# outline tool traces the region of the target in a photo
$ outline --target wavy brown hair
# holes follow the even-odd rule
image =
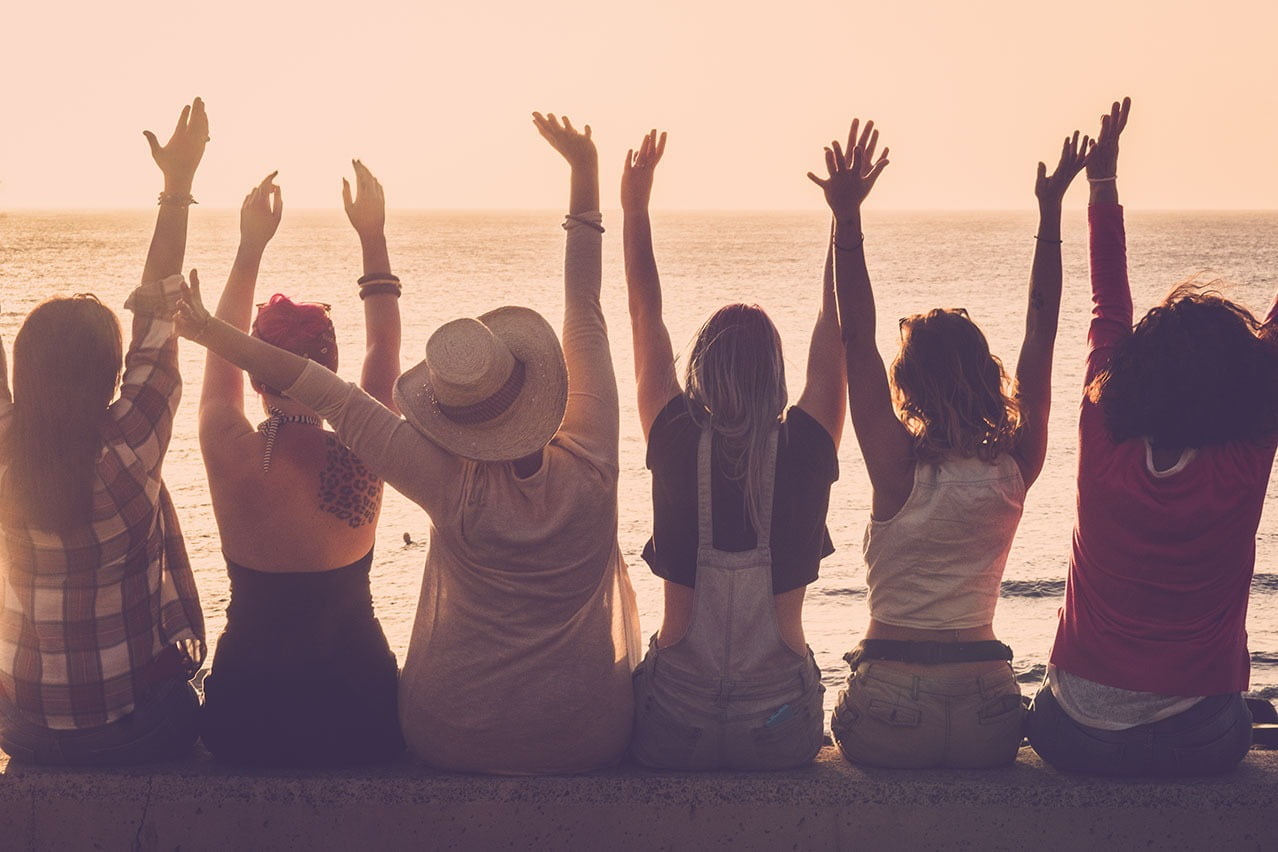
[[[122,363],[122,334],[115,314],[89,293],[49,300],[37,306],[25,320],[13,343],[14,409],[5,453],[10,463],[1,498],[6,517],[39,529],[65,531],[92,522],[95,466],[103,444],[102,427],[120,375]]]
[[[1201,286],[1191,281],[1178,285],[1163,302],[1150,310],[1118,346],[1107,368],[1096,376],[1088,390],[1090,398],[1101,406],[1107,427],[1116,443],[1138,437],[1148,438],[1154,445],[1175,448],[1198,447],[1264,438],[1278,431],[1278,329],[1265,328],[1248,309],[1221,296],[1213,283]]]
[[[694,418],[708,411],[711,425],[720,440],[716,446],[723,470],[730,479],[743,480],[746,515],[756,531],[763,527],[761,500],[766,447],[788,400],[780,336],[773,322],[758,305],[730,304],[719,309],[706,320],[696,337],[686,373],[686,392]]]
[[[978,457],[988,461],[1014,448],[1021,422],[1019,411],[1000,360],[992,354],[983,334],[962,310],[935,309],[901,320],[902,341],[900,351],[891,368],[894,401],[905,426],[914,435],[916,458],[932,461],[947,456]]]

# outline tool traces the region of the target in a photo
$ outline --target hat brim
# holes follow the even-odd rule
[[[459,456],[479,461],[512,461],[530,455],[547,445],[562,424],[567,402],[567,371],[561,345],[552,327],[538,312],[525,307],[505,306],[488,312],[478,317],[526,368],[523,389],[508,409],[493,420],[477,424],[457,424],[440,412],[430,381],[430,365],[424,360],[401,375],[395,384],[394,397],[406,420],[416,429],[441,447]]]

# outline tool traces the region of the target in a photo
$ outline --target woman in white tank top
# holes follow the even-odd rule
[[[873,487],[872,517],[864,539],[871,620],[864,641],[846,657],[853,671],[831,719],[832,732],[844,755],[853,762],[900,768],[993,766],[1013,761],[1021,742],[1022,700],[1010,663],[1012,650],[997,640],[991,627],[1003,570],[1027,489],[1040,472],[1046,452],[1052,355],[1061,295],[1060,211],[1063,194],[1085,162],[1089,141],[1076,132],[1065,140],[1055,173],[1039,163],[1036,190],[1040,211],[1024,339],[1013,391],[984,337],[963,309],[937,309],[901,319],[901,347],[889,376],[875,342],[875,306],[865,261],[860,206],[888,162],[886,147],[876,160],[877,130],[853,120],[846,154],[837,141],[825,150],[828,178],[809,177],[822,187],[835,218],[834,255],[838,307],[845,347],[851,418]]]

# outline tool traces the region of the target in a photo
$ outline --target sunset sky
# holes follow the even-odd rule
[[[821,163],[820,149],[856,115],[876,119],[893,156],[872,202],[886,208],[1024,208],[1031,205],[1034,165],[1058,152],[1061,136],[1077,127],[1092,132],[1109,101],[1128,93],[1135,103],[1122,161],[1124,201],[1139,208],[1278,208],[1278,4],[1271,1],[1032,3],[1018,1],[842,3],[669,0],[641,3],[494,0],[490,2],[272,2],[7,3],[0,52],[0,208],[124,208],[151,205],[160,183],[140,131],[148,127],[166,138],[181,105],[200,94],[208,103],[213,135],[194,193],[208,207],[235,207],[249,186],[277,167],[290,208],[334,207],[349,158],[360,157],[382,178],[391,206],[402,208],[553,208],[563,204],[563,165],[532,129],[530,110],[562,113],[593,127],[602,157],[604,206],[613,206],[623,153],[652,125],[670,130],[653,206],[690,209],[820,209],[819,193],[803,176]]]

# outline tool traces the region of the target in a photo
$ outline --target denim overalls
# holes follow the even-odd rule
[[[684,636],[672,646],[659,649],[654,635],[647,656],[635,672],[636,718],[632,754],[639,763],[654,767],[688,769],[781,769],[809,763],[823,745],[823,685],[810,649],[802,655],[785,644],[778,629],[772,586],[771,523],[778,433],[774,430],[768,443],[761,506],[762,528],[757,531],[757,547],[740,553],[714,549],[711,496],[712,430],[702,430],[698,450],[698,549],[692,619]]]

